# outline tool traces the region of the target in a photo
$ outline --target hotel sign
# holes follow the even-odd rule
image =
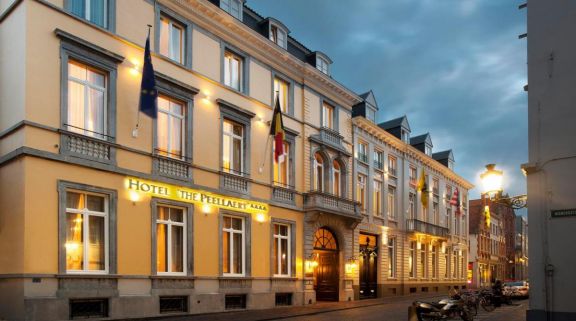
[[[128,177],[125,181],[125,186],[129,191],[172,200],[202,205],[213,206],[219,208],[242,212],[255,214],[262,213],[267,214],[269,210],[268,204],[238,198],[234,198],[204,191],[151,181],[144,180],[137,178]]]

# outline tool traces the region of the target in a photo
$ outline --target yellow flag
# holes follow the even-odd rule
[[[489,229],[490,226],[490,209],[488,205],[486,205],[484,211],[485,216],[486,224]]]
[[[423,206],[423,207],[427,208],[428,206],[428,196],[429,196],[428,192],[428,188],[426,180],[426,174],[424,168],[422,168],[421,175],[418,184],[418,190],[421,191],[421,202]]]

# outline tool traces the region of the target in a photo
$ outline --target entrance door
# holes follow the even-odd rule
[[[317,301],[339,301],[339,255],[337,242],[333,234],[327,228],[320,228],[315,232],[314,251],[314,255],[316,259],[317,265],[314,271],[314,283]]]
[[[376,237],[372,235],[365,235],[361,234],[360,237],[360,290],[360,299],[373,298],[377,298],[377,275],[376,262],[377,256]]]
[[[339,297],[339,291],[338,282],[339,278],[338,267],[338,252],[323,252],[318,252],[318,265],[316,269],[316,298],[320,301],[338,301]]]

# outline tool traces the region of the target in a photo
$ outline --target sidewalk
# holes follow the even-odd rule
[[[353,309],[381,305],[406,302],[406,309],[415,300],[432,300],[444,297],[448,295],[437,293],[423,295],[421,294],[380,298],[354,301],[334,302],[323,302],[304,306],[282,307],[260,310],[249,310],[222,312],[206,314],[186,315],[169,315],[158,317],[122,319],[125,320],[138,321],[161,320],[182,321],[180,320],[195,321],[265,321],[283,319],[324,313],[336,311]]]

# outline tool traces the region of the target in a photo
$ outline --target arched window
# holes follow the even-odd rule
[[[334,160],[333,163],[333,175],[332,179],[333,183],[333,194],[339,196],[341,196],[341,172],[340,165],[338,161]]]
[[[314,249],[331,250],[337,250],[338,246],[337,241],[333,234],[328,229],[324,228],[320,228],[316,231],[314,241]]]
[[[313,179],[314,185],[314,190],[320,191],[323,192],[324,190],[323,178],[324,172],[323,168],[324,164],[324,161],[322,157],[319,153],[315,153],[314,164],[314,175]]]

